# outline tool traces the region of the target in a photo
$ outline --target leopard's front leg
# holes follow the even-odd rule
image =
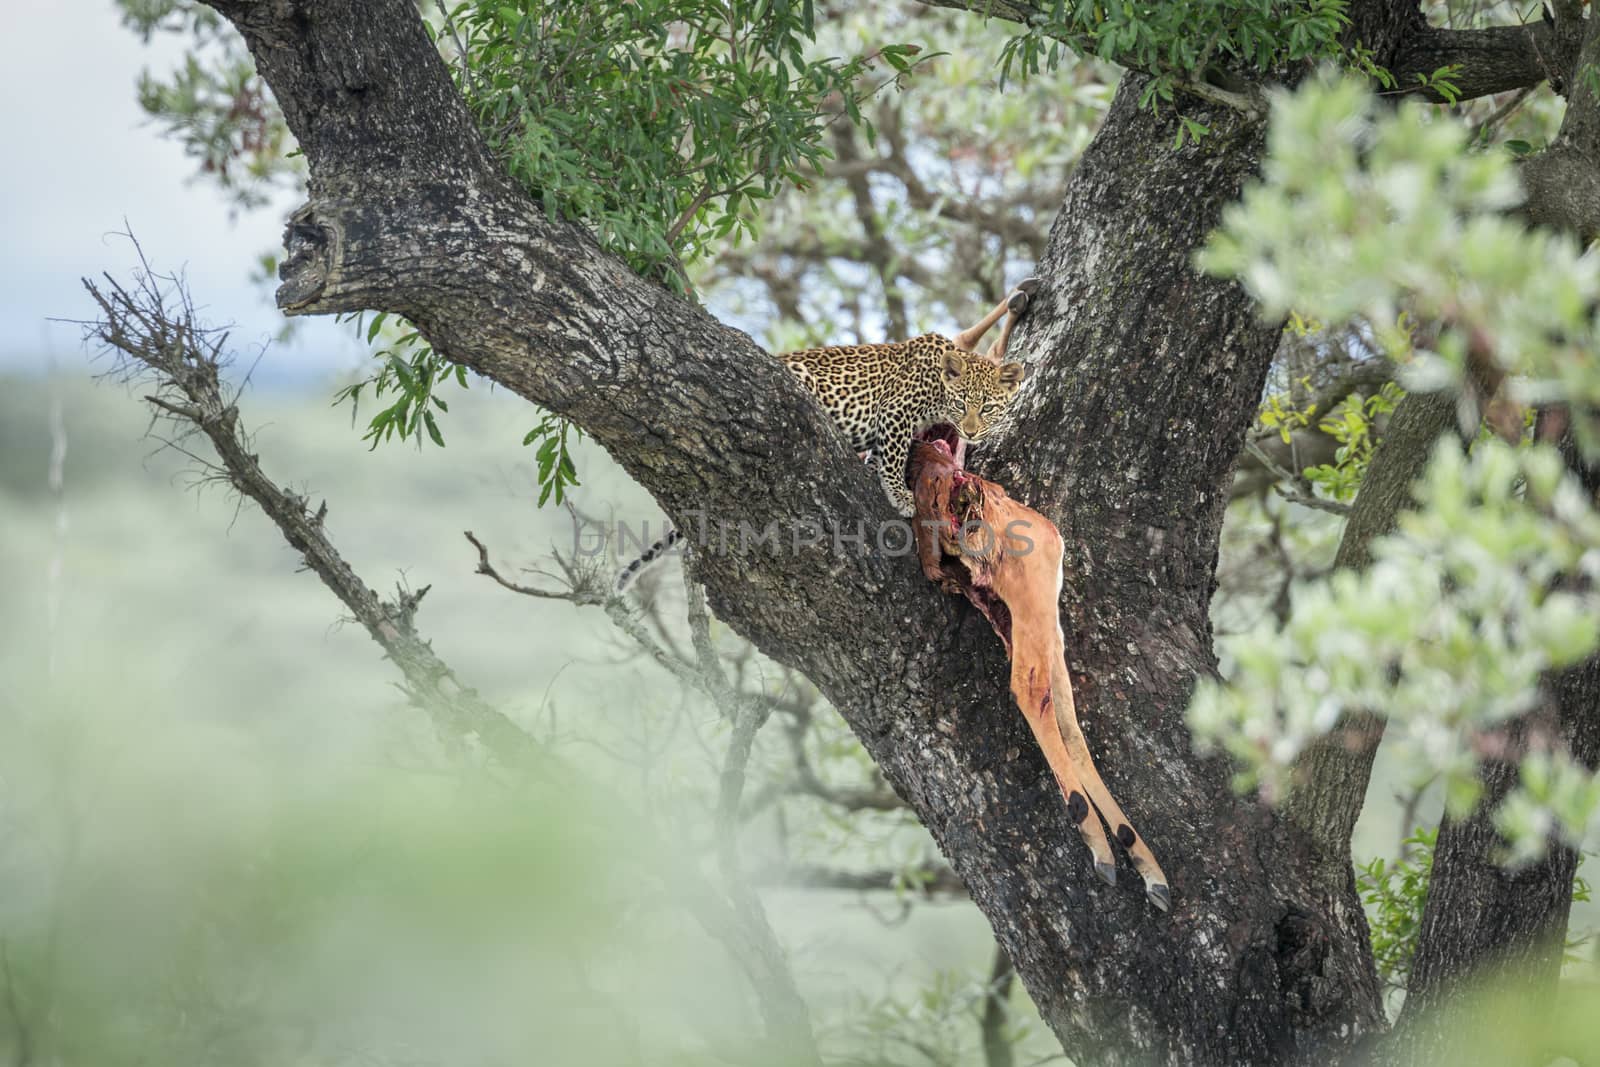
[[[911,443],[910,431],[902,429],[896,432],[885,430],[878,433],[878,441],[881,447],[876,456],[878,472],[886,495],[902,517],[912,517],[915,512],[915,502],[913,494],[906,484],[906,472]]]

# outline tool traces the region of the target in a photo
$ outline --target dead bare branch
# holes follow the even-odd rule
[[[354,572],[325,533],[326,502],[311,510],[308,497],[286,491],[266,474],[240,425],[237,390],[225,397],[222,370],[228,364],[227,333],[200,322],[187,286],[181,276],[155,272],[134,239],[140,265],[128,284],[104,274],[101,283],[85,278],[84,285],[101,310],[100,319],[84,323],[86,341],[115,359],[115,373],[152,389],[144,396],[163,420],[177,427],[177,441],[201,433],[216,453],[217,465],[203,459],[209,479],[213,475],[256,503],[327,588],[339,599],[401,672],[406,696],[430,716],[442,742],[458,752],[476,741],[505,766],[552,765],[552,758],[523,730],[461,681],[415,628],[414,615],[426,589],[384,600]]]

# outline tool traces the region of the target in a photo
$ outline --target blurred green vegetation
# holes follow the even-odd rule
[[[268,473],[329,503],[328,531],[369,582],[431,586],[419,623],[456,670],[536,735],[552,740],[601,793],[574,797],[453,766],[360,628],[339,625],[339,607],[257,512],[220,485],[192,486],[194,461],[147,438],[143,404],[121,386],[68,375],[0,381],[0,830],[1,1063],[27,1040],[37,1064],[750,1063],[761,1017],[732,960],[677,897],[704,883],[709,811],[724,732],[715,710],[682,694],[627,649],[600,613],[516,597],[474,573],[475,555],[460,533],[470,526],[500,559],[534,564],[573,543],[569,516],[535,506],[523,401],[486,387],[463,395],[450,449],[368,451],[324,390],[246,393],[241,405]],[[763,891],[827,1050],[888,1063],[929,1061],[895,1053],[897,1035],[940,1027],[953,1064],[978,1047],[977,1009],[992,947],[986,923],[968,903],[917,902],[898,894],[775,888]],[[926,859],[926,838],[890,816],[844,821],[815,803],[789,805],[787,854],[844,868]],[[602,453],[592,453],[584,503],[630,521],[656,517],[651,504]],[[67,446],[62,497],[49,490],[52,403],[60,405]],[[1018,990],[1020,1050],[1046,1056],[1050,1040]],[[819,760],[862,760],[836,723]],[[747,869],[776,860],[778,845],[746,840]],[[781,744],[757,753],[756,768],[775,764]],[[5,1002],[14,989],[23,1038]],[[672,604],[671,567],[657,595]]]
[[[536,507],[528,453],[517,445],[526,405],[499,390],[464,393],[450,449],[368,451],[323,391],[246,393],[243,407],[268,473],[330,501],[329,530],[369,581],[431,585],[420,623],[452,665],[534,733],[555,741],[604,796],[563,796],[452,767],[361,631],[338,625],[338,607],[255,510],[218,485],[191,488],[193,461],[146,438],[142,404],[121,387],[66,375],[0,385],[0,842],[0,940],[30,1041],[69,1064],[166,1063],[734,1063],[759,1035],[752,997],[725,952],[672,896],[701,876],[722,729],[715,711],[681,694],[619,642],[601,613],[515,597],[477,575],[460,529],[471,526],[499,558],[535,562],[573,539],[566,513]],[[829,1053],[872,1063],[978,1063],[976,1011],[992,945],[983,919],[967,903],[915,903],[893,893],[766,888],[763,894]],[[817,803],[787,806],[787,850],[843,868],[924,859],[925,839],[889,815],[842,816]],[[1406,775],[1383,753],[1356,839],[1358,858],[1391,855],[1399,842]],[[632,521],[654,515],[649,502],[601,452],[592,453],[583,506]],[[1019,1057],[1050,1055],[1050,1039],[1019,989],[1011,997]],[[68,446],[61,500],[47,486],[53,402],[60,405]],[[859,749],[836,723],[817,758],[859,761]],[[776,857],[777,844],[745,835],[748,870]],[[1597,925],[1593,902],[1574,908],[1575,935]],[[1404,817],[1436,818],[1438,801],[1425,793]],[[1582,989],[1594,973],[1588,951],[1570,973]],[[669,564],[657,595],[670,605],[675,577]],[[757,749],[756,773],[778,759]]]

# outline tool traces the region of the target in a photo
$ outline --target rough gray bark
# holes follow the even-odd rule
[[[1038,1001],[1029,966],[1070,955],[1086,938],[1105,937],[1096,909],[1114,909],[1111,936],[1160,939],[1149,953],[1131,952],[1118,969],[1096,967],[1080,973],[1091,1004],[1115,1004],[1132,968],[1147,989],[1130,1007],[1137,1031],[1159,1034],[1184,1014],[1182,1055],[1203,1061],[1269,1060],[1378,1026],[1377,994],[1358,906],[1308,889],[1301,845],[1252,801],[1234,796],[1225,764],[1194,757],[1182,716],[1196,677],[1214,671],[1209,615],[1218,535],[1231,472],[1275,346],[1278,328],[1262,321],[1238,287],[1195,275],[1188,259],[1255,166],[1261,146],[1261,125],[1218,106],[1199,116],[1214,132],[1200,146],[1173,153],[1169,122],[1137,111],[1138,77],[1127,77],[1102,132],[1079,165],[1038,272],[1045,281],[1013,341],[1013,352],[1035,355],[1041,387],[1024,400],[1012,435],[991,458],[978,454],[972,464],[1057,521],[1067,545],[1066,625],[1080,717],[1113,794],[1121,798],[1171,876],[1176,901],[1167,929],[1155,928],[1133,897],[1082,884],[1062,886],[1082,898],[1060,940],[1041,930],[1022,945],[1001,938]],[[948,853],[983,854],[993,837],[942,839]],[[1020,907],[1027,884],[1010,891]]]
[[[1568,104],[1558,136],[1548,148],[1529,159],[1520,170],[1527,197],[1524,213],[1531,222],[1568,232],[1587,244],[1600,236],[1600,99],[1591,80],[1579,72],[1600,66],[1600,19],[1581,20],[1570,1],[1565,5],[1572,13],[1558,21],[1568,37],[1577,32],[1582,44],[1564,80]]]
[[[719,616],[766,652],[813,678],[935,837],[988,919],[1046,1020],[1078,1062],[1264,1063],[1335,1051],[1383,1026],[1363,917],[1346,887],[1326,888],[1306,837],[1230,789],[1225,765],[1194,756],[1181,716],[1196,678],[1215,669],[1208,616],[1219,532],[1232,469],[1275,345],[1276,327],[1260,323],[1240,288],[1193,274],[1190,257],[1259,161],[1261,118],[1215,105],[1184,109],[1214,131],[1199,146],[1173,148],[1175,116],[1138,111],[1139,77],[1126,77],[1104,127],[1075,175],[1040,268],[1046,283],[1013,345],[1037,360],[1039,372],[1013,433],[976,464],[1057,521],[1069,545],[1066,620],[1081,717],[1107,781],[1159,855],[1175,889],[1171,915],[1149,909],[1136,885],[1101,886],[1007,692],[1005,657],[982,619],[922,581],[910,557],[874,550],[876,524],[891,517],[881,492],[789,375],[746,337],[629,272],[576,227],[548,219],[493,166],[408,0],[213,0],[244,35],[310,162],[310,201],[290,223],[279,304],[294,314],[381,308],[408,316],[441,352],[585,428],[686,529],[710,533],[691,561]],[[1387,34],[1407,21],[1376,0],[1353,9],[1365,42],[1386,59]],[[779,530],[779,545],[736,551],[741,531]],[[820,539],[794,535],[797,519],[822,530]]]
[[[1445,66],[1460,65],[1462,70],[1453,81],[1463,100],[1531,86],[1546,80],[1562,85],[1577,53],[1582,32],[1573,32],[1580,24],[1561,26],[1538,20],[1525,25],[1456,30],[1439,29],[1423,24],[1419,13],[1417,30],[1408,33],[1391,70],[1399,88],[1418,88],[1418,76],[1429,76]],[[1419,94],[1438,103],[1447,101],[1435,90],[1421,90]]]

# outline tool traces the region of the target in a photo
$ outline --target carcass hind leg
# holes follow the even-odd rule
[[[1108,884],[1116,884],[1116,865],[1100,818],[1092,806],[1055,721],[1048,679],[1040,679],[1027,665],[1040,663],[1019,646],[1014,651],[1012,681],[1013,694],[1040,747],[1065,799],[1068,813],[1093,856],[1095,873]]]
[[[1096,768],[1076,716],[1069,675],[1063,662],[1056,676],[1054,710],[1058,730],[1070,759],[1094,806],[1111,827],[1118,842],[1128,854],[1135,868],[1144,880],[1148,899],[1161,911],[1170,910],[1171,894],[1168,881],[1157,860],[1145,841],[1135,830],[1106,787]]]

